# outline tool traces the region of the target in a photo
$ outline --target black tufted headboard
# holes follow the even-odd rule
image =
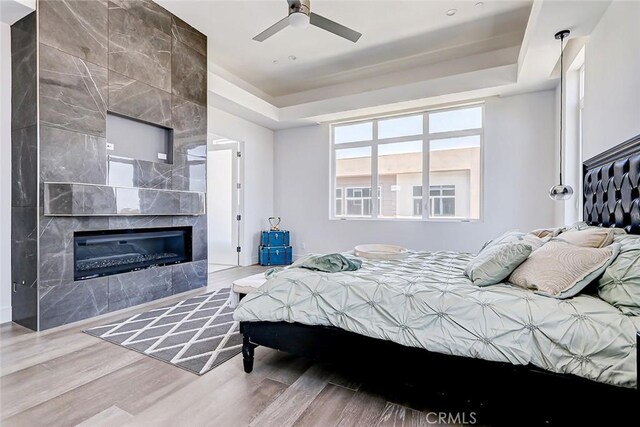
[[[583,182],[584,198],[583,217],[586,222],[592,225],[599,225],[605,227],[616,227],[625,228],[629,233],[640,234],[640,135],[635,137],[588,160],[583,163]]]

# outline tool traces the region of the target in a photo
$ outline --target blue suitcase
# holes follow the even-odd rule
[[[260,246],[259,251],[259,259],[260,265],[264,266],[283,265],[290,265],[292,262],[292,246],[279,246],[275,247],[271,246]]]
[[[265,247],[288,246],[290,245],[290,240],[289,231],[281,230],[276,231],[262,231],[261,236],[261,240],[260,245]]]

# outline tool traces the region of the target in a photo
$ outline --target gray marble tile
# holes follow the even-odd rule
[[[100,184],[105,185],[107,181],[107,165],[106,140],[100,137],[68,131],[43,125],[40,132],[40,175],[43,182],[67,182]]]
[[[208,268],[208,260],[202,260],[200,261],[180,264],[172,266],[172,288],[173,294],[175,294],[207,286]]]
[[[40,329],[44,330],[103,314],[108,312],[108,298],[109,282],[107,278],[94,279],[63,283],[52,286],[45,284],[40,284]]]
[[[104,137],[106,132],[107,69],[98,66],[44,45],[40,46],[40,120],[42,124],[78,132]]]
[[[109,155],[109,169],[108,184],[114,186],[147,188],[160,189],[172,189],[172,167],[170,164],[131,159],[123,157]]]
[[[107,42],[108,16],[106,0],[67,0],[63,1],[55,0],[40,0],[38,4],[40,28],[40,42],[87,61],[106,67],[107,63]]]
[[[171,37],[165,33],[140,20],[121,8],[109,9],[109,69],[166,91],[171,92]]]
[[[40,224],[40,236],[39,243],[40,259],[39,286],[52,287],[72,283],[74,276],[74,231],[101,230],[108,229],[108,218],[104,217],[41,217]]]
[[[173,16],[172,28],[171,30],[174,40],[181,42],[190,47],[202,55],[207,55],[207,37],[203,34],[176,16]]]
[[[169,127],[171,126],[171,97],[170,93],[114,72],[109,70],[109,110],[130,117]]]
[[[33,12],[11,26],[11,64],[12,86],[11,97],[12,109],[11,122],[13,130],[35,125],[37,121],[37,64],[36,13]]]
[[[172,184],[174,190],[203,192],[206,192],[206,158],[179,153],[175,153],[172,171]]]
[[[102,186],[92,186],[81,186],[81,206],[78,206],[74,212],[75,214],[90,215],[114,215],[116,212],[116,204],[115,189],[110,187]]]
[[[172,227],[172,220],[170,216],[113,216],[109,218],[109,229],[128,229],[151,228]]]
[[[150,215],[174,214],[180,210],[180,193],[176,192],[169,192],[150,190],[140,191],[140,209],[143,214]]]
[[[135,17],[143,21],[148,25],[154,28],[169,34],[171,30],[172,21],[170,12],[150,0],[109,0],[109,9],[121,9],[125,10]]]
[[[37,330],[38,326],[37,320],[38,316],[38,291],[37,286],[30,287],[18,284],[16,287],[16,291],[11,293],[11,307],[12,321],[33,330]]]
[[[138,271],[109,276],[109,311],[113,311],[144,303],[172,295],[172,266],[166,266],[164,267],[151,268]]]
[[[11,269],[12,281],[30,287],[35,287],[37,280],[37,240],[38,236],[37,221],[37,207],[13,207],[11,210],[12,219],[11,236]]]
[[[43,197],[44,215],[72,215],[77,208],[78,202],[74,202],[74,193],[72,184],[44,184]]]
[[[192,260],[195,261],[207,260],[207,218],[205,214],[200,216],[173,216],[173,226],[192,226]]]
[[[139,215],[142,213],[140,207],[140,190],[135,188],[116,188],[116,199],[117,215]]]
[[[12,191],[12,198],[11,205],[15,207],[24,207],[28,206],[35,207],[37,204],[38,191],[37,174],[38,167],[37,162],[37,126],[34,125],[26,128],[22,128],[11,133]]]
[[[16,284],[15,291],[11,293],[12,320],[31,329],[37,329],[37,307],[38,303],[37,276],[38,267],[37,252],[37,239],[38,235],[37,222],[37,207],[13,207],[11,211],[11,258],[10,262],[11,268],[11,282]]]
[[[205,193],[185,192],[180,193],[180,214],[197,215],[205,215]]]
[[[65,183],[44,183],[44,216],[76,216],[81,217],[119,215],[172,216],[179,214],[195,215],[204,213],[205,198],[204,194],[162,190],[105,186],[101,185]]]
[[[171,59],[171,68],[172,90],[173,94],[206,106],[207,102],[207,63],[206,56],[199,53],[181,42],[176,41],[173,44]]]
[[[207,107],[192,102],[176,96],[172,96],[172,120],[174,131],[174,154],[179,153],[206,158],[207,154]]]
[[[113,187],[92,185],[57,183],[45,183],[44,188],[44,212],[46,216],[53,215],[89,216],[106,215],[114,215],[116,212],[116,191]]]

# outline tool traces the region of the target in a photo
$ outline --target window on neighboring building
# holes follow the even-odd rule
[[[344,215],[343,210],[343,193],[342,188],[336,188],[335,193],[335,214],[336,216],[340,216]]]
[[[422,187],[421,185],[419,186],[413,186],[413,216],[418,217],[422,217]]]
[[[361,217],[370,217],[373,210],[371,187],[347,187],[345,188],[336,188],[336,194],[335,215],[338,216]],[[381,194],[381,188],[378,188],[378,202],[380,202]]]
[[[440,217],[455,216],[455,185],[441,185],[437,186],[430,186],[430,196],[429,194],[431,216]]]
[[[332,186],[332,211],[335,217],[343,217],[437,219],[479,219],[481,202],[481,148],[483,132],[483,104],[470,105],[411,114],[400,116],[379,118],[350,123],[334,124],[332,128],[333,175]],[[377,203],[366,190],[378,187]]]

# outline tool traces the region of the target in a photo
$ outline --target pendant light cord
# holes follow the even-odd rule
[[[560,141],[559,139],[560,148],[559,152],[560,156],[559,184],[563,186],[563,107],[564,101],[563,97],[564,93],[564,68],[563,63],[564,49],[564,34],[560,35],[561,45],[561,53],[560,60],[561,70],[560,68],[561,78],[560,111]]]

